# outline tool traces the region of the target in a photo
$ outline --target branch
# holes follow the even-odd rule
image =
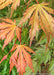
[[[37,4],[39,4],[38,0],[36,0]]]

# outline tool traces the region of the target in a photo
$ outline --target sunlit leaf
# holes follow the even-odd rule
[[[31,25],[31,29],[30,29],[29,36],[30,36],[30,46],[33,40],[33,39],[35,37],[37,31],[38,32],[41,26],[41,29],[44,31],[47,37],[49,43],[49,40],[50,40],[50,35],[52,35],[54,37],[54,18],[50,14],[54,14],[54,10],[52,8],[47,7],[47,5],[49,5],[49,3],[40,3],[40,4],[35,4],[27,9],[23,15],[24,15],[18,25],[20,25],[22,24],[30,18],[29,25]],[[47,13],[48,12],[48,13]],[[30,18],[31,17],[31,18]]]
[[[27,64],[28,64],[28,65],[32,70],[34,72],[32,61],[31,56],[28,52],[27,54],[27,51],[34,53],[34,51],[28,47],[24,45],[18,45],[17,47],[16,45],[16,50],[12,55],[10,58],[10,68],[9,73],[10,73],[13,67],[16,66],[17,70],[18,73],[19,71],[19,75],[23,75],[24,71],[25,73],[25,68]]]
[[[16,29],[16,34],[20,42],[21,42],[21,37],[20,39],[21,33],[20,28],[15,25],[15,20],[14,22],[10,19],[3,19],[5,22],[0,23],[0,37],[2,40],[5,39],[4,44],[2,49],[4,49],[7,44],[8,46],[9,41],[10,43],[14,37],[14,32]]]

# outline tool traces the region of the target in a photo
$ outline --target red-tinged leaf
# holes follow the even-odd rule
[[[11,10],[15,11],[13,10],[16,10],[17,6],[21,5],[20,4],[20,0],[0,0],[0,9],[2,9],[11,4],[12,4],[11,9]],[[24,1],[25,1],[26,0],[24,0]]]
[[[5,58],[6,60],[8,55],[6,55],[1,59],[0,63],[1,65],[1,62],[5,60]]]
[[[21,29],[18,27],[16,27],[16,34],[19,41],[21,42]]]
[[[3,22],[1,23],[0,24],[0,29],[5,29],[3,28],[11,27],[11,25],[9,24],[7,24]],[[5,25],[5,26],[4,27],[4,25]]]
[[[24,49],[30,52],[35,53],[32,49],[24,45],[21,45],[25,48]]]
[[[2,38],[3,41],[6,37],[5,34]]]
[[[17,68],[18,73],[19,71],[19,75],[23,75],[23,74],[25,71],[26,63],[23,57],[22,51],[20,49],[19,54],[18,62],[16,63],[18,63]]]
[[[52,14],[54,14],[54,10],[53,9],[46,6],[47,5],[49,5],[49,3],[41,3],[42,7],[46,10],[48,10],[46,11]]]
[[[0,23],[0,37],[2,40],[5,39],[4,44],[2,49],[4,49],[7,44],[8,46],[9,41],[10,43],[14,37],[14,33],[16,29],[16,34],[18,38],[18,39],[21,43],[21,29],[16,27],[15,23],[16,23],[15,19],[14,22],[10,19],[1,19],[5,21],[5,22]]]
[[[11,19],[2,19],[5,21],[6,21],[6,22],[5,22],[0,23],[0,38],[3,39],[5,38],[4,45],[3,46],[3,50],[5,46],[10,42],[11,42],[14,37],[14,32],[16,27],[15,23],[10,20]],[[7,22],[8,22],[9,23],[5,23]],[[2,25],[1,26],[1,24],[2,24]]]
[[[0,9],[3,9],[4,8],[13,2],[12,0],[0,0]]]
[[[14,66],[14,64],[11,60],[10,62],[10,66],[9,75],[11,71]]]
[[[34,5],[32,6],[26,10],[26,12],[22,15],[24,15],[18,25],[20,25],[25,22],[26,22],[28,18],[30,18],[33,12],[36,8],[35,6],[37,5]]]
[[[18,56],[17,56],[19,51],[17,49],[10,58],[10,62],[9,65],[10,63],[10,68],[9,73],[10,73],[13,67],[16,66],[17,63],[16,62]]]
[[[16,49],[17,45],[15,44],[10,51],[11,52],[12,52]]]
[[[20,0],[13,0],[13,3],[11,8],[16,10],[17,6],[21,5],[20,4]]]
[[[13,0],[13,3],[11,7],[11,13],[10,17],[11,17],[14,11],[15,9],[16,11],[17,6],[21,5],[20,4],[20,0]]]
[[[10,24],[15,24],[15,20],[14,22],[10,19],[6,18],[6,19],[3,18],[1,19]]]
[[[28,65],[32,70],[34,72],[33,66],[31,58],[31,57],[23,48],[24,59],[25,57],[26,62]]]
[[[25,50],[29,51],[28,51],[33,53],[33,51],[30,48],[27,47],[27,48],[24,48],[24,45],[18,45],[16,46],[16,51],[12,54],[12,56],[10,57],[10,71],[9,71],[9,74],[14,66],[16,66],[17,70],[19,72],[19,75],[23,75],[24,72],[25,72],[25,68],[28,63],[28,65],[32,69],[33,72],[35,71],[33,70],[33,65],[32,65],[31,55],[26,52]],[[27,49],[30,49],[30,50],[27,50]],[[25,46],[26,47],[26,46]],[[31,51],[30,51],[31,50]]]
[[[50,4],[51,3],[47,3],[43,2],[39,4],[43,5],[41,6],[46,6]]]
[[[11,8],[11,13],[10,17],[11,17],[14,11],[14,10],[18,9],[17,8],[20,4],[20,0],[13,0]]]
[[[36,31],[39,31],[41,28],[45,33],[48,38],[48,36],[52,35],[52,37],[54,37],[54,26],[53,25],[54,25],[54,20],[53,17],[50,14],[54,14],[54,10],[53,9],[46,6],[50,3],[40,3],[40,4],[35,4],[28,8],[27,10],[25,11],[24,15],[19,23],[18,26],[24,23],[24,22],[30,18],[29,25],[31,25],[31,28],[29,33],[29,38],[30,38],[30,47],[35,36],[36,36]],[[47,13],[48,12],[48,13]],[[31,17],[31,18],[30,17]]]
[[[1,30],[0,33],[0,38],[1,38],[7,34],[11,29],[12,28],[7,28],[9,29]]]
[[[30,41],[30,47],[31,45],[31,44],[33,40],[33,39],[36,35],[36,32],[40,31],[39,30],[39,25],[38,14],[38,10],[37,8],[33,15],[30,19],[29,25],[31,25],[31,28],[29,33]]]
[[[10,32],[9,33],[7,36],[6,40],[4,42],[3,48],[1,49],[4,49],[6,45],[10,42],[11,42],[11,41],[14,37],[14,30],[13,30]]]

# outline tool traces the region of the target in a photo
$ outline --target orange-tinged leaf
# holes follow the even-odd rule
[[[0,0],[0,4],[4,2],[6,0]]]
[[[11,17],[14,11],[15,9],[16,11],[16,9],[20,4],[20,0],[0,0],[0,10],[6,7],[11,4],[12,4],[11,7],[11,13],[10,17]],[[26,0],[24,0],[24,1],[25,1]]]
[[[0,23],[0,29],[1,31],[0,31],[0,38],[3,39],[5,38],[4,45],[3,45],[3,50],[6,45],[10,42],[11,42],[12,39],[14,38],[14,31],[15,31],[16,26],[15,23],[11,21],[10,18],[8,22],[8,19],[3,19],[5,21],[9,23],[2,22],[2,23]],[[4,38],[3,38],[4,35]],[[1,24],[3,24],[1,25]],[[6,37],[6,38],[5,37]]]
[[[2,9],[11,4],[12,2],[12,7],[11,5],[12,10],[18,8],[16,7],[20,5],[20,0],[0,0],[0,9]],[[24,1],[25,1],[26,0],[24,0]]]
[[[47,3],[43,2],[39,4],[43,5],[41,6],[46,6],[50,4],[51,3]]]
[[[35,53],[32,51],[32,49],[30,49],[30,48],[23,45],[18,45],[16,46],[16,51],[12,54],[12,56],[10,57],[10,70],[9,70],[9,74],[14,66],[16,66],[17,69],[17,72],[19,72],[19,75],[23,75],[24,72],[25,72],[25,68],[28,63],[28,65],[32,70],[34,72],[33,65],[32,63],[31,55],[29,54],[26,51],[29,51],[29,52]],[[28,50],[29,49],[29,50]],[[30,51],[31,50],[31,51]]]
[[[21,5],[20,4],[20,0],[13,0],[13,3],[11,9],[15,9],[16,11],[17,6]]]
[[[11,60],[10,62],[10,66],[9,75],[11,71],[14,66],[14,64]]]
[[[3,9],[4,8],[13,2],[12,0],[0,0],[0,9]]]
[[[9,33],[7,36],[6,40],[4,42],[3,48],[1,49],[4,49],[6,45],[10,42],[11,42],[11,41],[14,37],[14,30],[13,30],[10,32]]]
[[[20,25],[26,21],[27,21],[28,18],[30,18],[33,12],[36,8],[36,6],[35,8],[36,4],[27,9],[25,13],[22,15],[24,15],[18,25]]]
[[[30,47],[32,42],[33,40],[33,39],[36,35],[36,30],[38,33],[39,29],[39,25],[38,16],[38,8],[37,8],[33,15],[30,19],[29,25],[31,25],[31,28],[29,33],[30,41]]]
[[[16,62],[18,55],[17,57],[19,50],[16,50],[12,55],[10,58],[10,62],[9,65],[10,63],[10,68],[9,73],[10,73],[13,67],[16,66],[17,62]]]
[[[31,57],[23,48],[23,52],[25,60],[28,65],[32,70],[34,72],[33,66],[31,58]]]
[[[54,10],[51,8],[45,6],[41,6],[45,9],[49,12],[49,13],[54,14]]]
[[[29,33],[29,38],[30,38],[30,46],[31,46],[32,42],[36,34],[36,32],[40,30],[40,28],[44,31],[47,37],[49,37],[50,35],[52,35],[52,37],[54,37],[54,29],[53,28],[54,28],[53,24],[54,25],[54,20],[53,17],[50,14],[54,14],[54,10],[52,8],[47,7],[47,5],[49,5],[49,3],[40,3],[40,4],[35,4],[28,8],[27,10],[25,11],[24,15],[19,23],[18,26],[24,23],[24,22],[30,18],[30,20],[29,20],[29,25],[31,25],[31,28]],[[48,13],[47,13],[48,12]],[[31,17],[31,18],[30,17]]]
[[[6,18],[6,19],[3,18],[1,19],[8,23],[13,24],[15,24],[15,20],[14,22],[10,19]]]
[[[2,9],[11,4],[12,4],[11,9],[12,7],[12,10],[16,9],[18,5],[19,7],[20,3],[20,0],[0,0],[0,9]],[[24,1],[25,1],[26,0],[24,0]]]
[[[0,29],[2,29],[7,28],[12,26],[9,24],[7,24],[3,22],[1,23],[0,24]],[[4,27],[4,25],[5,25],[5,26]]]
[[[51,4],[49,3],[41,3],[42,7],[46,10],[48,10],[46,11],[52,14],[54,14],[54,10],[51,8],[47,7],[47,5]]]
[[[26,63],[23,57],[22,51],[20,49],[19,53],[19,57],[17,63],[18,63],[17,66],[18,69],[17,70],[19,73],[19,75],[23,75],[23,74],[25,71]]]
[[[53,36],[53,27],[52,29],[53,21],[54,21],[51,15],[48,14],[45,10],[41,8],[40,12],[39,10],[40,16],[40,17],[42,21],[44,28],[46,31],[45,32],[49,34],[50,32]],[[51,17],[50,19],[48,18]],[[42,14],[41,12],[42,10]]]
[[[1,38],[7,34],[11,29],[12,28],[8,28],[8,29],[1,30],[0,33],[0,38]]]
[[[17,45],[18,44],[15,44],[10,51],[11,52],[12,52],[16,49]]]
[[[3,41],[6,37],[5,34],[2,38]]]
[[[35,53],[32,49],[24,45],[22,45],[26,50],[30,52]]]
[[[6,60],[8,55],[6,55],[1,59],[0,63],[1,65],[1,62],[5,60],[5,58]]]
[[[17,27],[16,30],[16,34],[19,41],[21,42],[21,28]]]
[[[11,17],[14,11],[14,10],[18,9],[17,8],[20,4],[20,0],[13,0],[11,8],[11,13],[10,17]]]
[[[10,43],[14,37],[14,33],[16,29],[16,34],[18,38],[18,39],[21,43],[21,29],[19,28],[15,25],[16,21],[13,22],[11,19],[1,19],[5,21],[5,22],[0,23],[0,37],[2,40],[5,39],[4,44],[2,49],[4,49],[7,44],[8,46],[9,41]]]

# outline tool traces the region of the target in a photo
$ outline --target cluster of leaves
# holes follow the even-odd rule
[[[32,71],[36,73],[38,72],[38,73],[42,72],[41,68],[43,67],[41,67],[42,63],[45,67],[47,71],[47,67],[48,67],[48,71],[45,72],[49,72],[51,75],[54,71],[52,66],[52,63],[54,67],[54,59],[51,58],[51,49],[53,49],[49,46],[53,45],[51,43],[52,38],[54,38],[54,18],[49,14],[54,14],[54,10],[51,8],[50,8],[46,6],[50,4],[49,3],[45,3],[45,2],[38,4],[40,3],[36,0],[37,4],[33,4],[33,5],[29,7],[27,6],[27,8],[25,12],[23,13],[23,17],[21,18],[19,24],[17,21],[17,25],[15,19],[14,22],[10,19],[6,18],[7,19],[1,18],[2,22],[0,24],[0,39],[4,40],[4,44],[2,48],[1,46],[2,50],[9,44],[10,44],[11,41],[14,41],[12,49],[7,53],[6,54],[1,60],[0,63],[2,63],[2,61],[8,58],[9,55],[10,57],[10,62],[8,59],[6,62],[4,63],[6,63],[4,67],[5,67],[1,74],[6,75],[5,74],[6,74],[5,71],[6,71],[8,67],[7,68],[8,60],[10,65],[9,75],[12,69],[12,74],[14,75],[14,74],[16,75],[16,73],[14,73],[14,71],[13,67],[15,66],[17,70],[18,73],[19,71],[19,75],[23,75],[23,73],[24,73],[27,75],[28,73],[28,75],[33,74]],[[11,17],[15,9],[16,11],[18,5],[19,6],[20,4],[20,0],[1,0],[0,3],[0,10],[5,8],[7,6],[11,5],[11,13],[10,17]],[[30,40],[30,46],[31,46],[33,41],[35,40],[34,38],[36,35],[36,42],[38,42],[34,45],[36,46],[35,49],[33,45],[33,49],[37,51],[33,51],[32,49],[25,45],[25,44],[29,44],[22,41],[24,38],[26,42],[26,39],[28,42],[27,38],[31,39]],[[29,37],[25,38],[26,33],[26,31],[24,36],[23,34],[25,33],[23,33],[25,24],[28,24],[29,23],[28,27],[26,28],[30,27],[32,27],[27,30],[27,33],[29,29]],[[39,32],[41,29],[43,32],[41,36],[39,35],[40,38],[38,39],[37,40]],[[31,59],[31,55],[29,55],[31,54],[34,53],[33,56],[35,57]],[[27,63],[30,68],[27,67],[26,66],[27,66]],[[29,6],[30,0],[28,2],[28,4]],[[26,70],[27,69],[27,70],[26,74],[25,72]],[[45,36],[46,34],[46,38],[45,40]],[[44,69],[43,72],[44,73],[45,73]],[[33,66],[32,61],[34,64]],[[41,40],[44,39],[44,41]],[[20,43],[20,45],[17,44]],[[29,54],[28,52],[29,52],[31,53]],[[26,68],[25,70],[25,66],[26,67]],[[33,59],[33,61],[31,60]],[[31,67],[31,71],[30,69]],[[4,72],[4,74],[2,73]],[[29,73],[28,71],[29,70]]]

